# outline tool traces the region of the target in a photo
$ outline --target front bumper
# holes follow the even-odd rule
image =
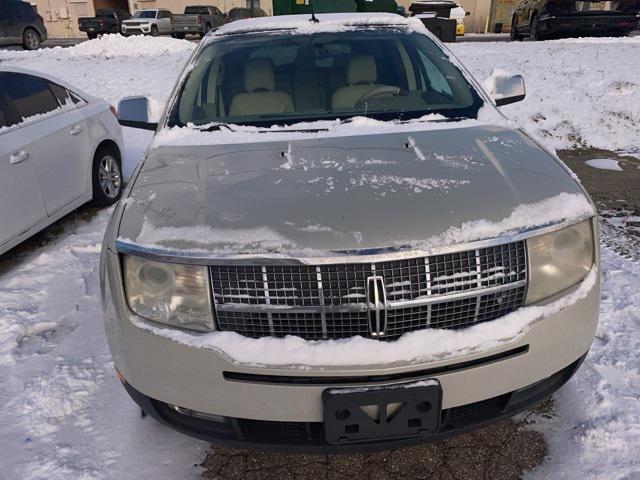
[[[550,15],[540,17],[540,32],[545,35],[584,35],[625,34],[637,28],[639,20],[638,16],[628,15],[562,15],[556,16]]]
[[[125,35],[146,34],[150,33],[151,29],[151,25],[127,26],[123,24],[121,28],[122,34]]]
[[[247,445],[274,442],[269,432],[274,428],[303,429],[316,432],[322,426],[323,414],[322,394],[327,388],[372,385],[385,385],[427,378],[437,379],[442,388],[443,427],[433,438],[482,425],[489,421],[513,414],[541,398],[527,392],[540,391],[547,396],[571,376],[590,347],[596,329],[599,304],[599,281],[594,285],[583,298],[552,315],[539,319],[516,341],[488,351],[421,364],[405,364],[301,369],[293,367],[274,368],[241,366],[222,353],[209,349],[192,347],[160,336],[136,325],[140,320],[127,308],[122,285],[119,257],[105,248],[101,261],[102,299],[107,336],[114,363],[132,396],[148,413],[176,429],[197,437]],[[168,404],[204,414],[225,417],[230,423],[210,422],[176,413]],[[251,441],[244,432],[245,427],[267,430]],[[386,448],[424,441],[410,439],[376,446]],[[468,410],[471,416],[460,423],[452,422],[451,417]],[[315,441],[304,448],[341,450]],[[298,442],[284,442],[282,449],[295,450]],[[240,434],[235,426],[238,421],[242,427]],[[364,446],[347,446],[346,451]],[[229,437],[229,424],[235,430]]]
[[[199,25],[174,25],[172,32],[174,34],[192,34],[190,35],[199,34],[203,34],[204,30],[203,26]]]
[[[130,396],[146,413],[158,421],[184,434],[210,442],[236,448],[242,448],[260,451],[306,453],[347,453],[366,452],[398,448],[441,439],[454,435],[486,426],[499,420],[510,417],[534,405],[561,387],[577,370],[587,354],[546,379],[518,390],[482,401],[443,410],[441,414],[441,423],[439,431],[427,437],[419,437],[364,443],[334,445],[326,442],[323,422],[289,422],[269,421],[224,417],[216,419],[207,419],[177,411],[169,405],[146,396],[123,380],[123,385]]]

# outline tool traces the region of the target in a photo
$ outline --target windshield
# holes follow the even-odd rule
[[[155,18],[156,14],[156,11],[139,11],[135,13],[134,18],[142,18],[151,19]]]
[[[224,36],[204,47],[197,58],[194,67],[181,88],[169,119],[170,126],[182,126],[188,124],[230,123],[266,126],[318,119],[337,119],[363,115],[384,120],[414,118],[433,113],[458,118],[475,118],[482,102],[475,90],[439,47],[425,35],[396,29],[374,29],[301,35],[264,33]]]

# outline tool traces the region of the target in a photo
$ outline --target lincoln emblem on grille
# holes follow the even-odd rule
[[[371,276],[367,278],[366,289],[368,312],[368,318],[371,335],[373,337],[381,337],[385,335],[387,319],[387,303],[385,291],[384,279],[380,276]]]

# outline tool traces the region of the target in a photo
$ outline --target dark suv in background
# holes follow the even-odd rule
[[[29,3],[18,0],[0,0],[0,46],[19,45],[28,50],[34,50],[40,47],[41,43],[47,39],[47,32],[43,19],[34,9]]]
[[[533,40],[542,40],[556,38],[582,36],[625,36],[638,27],[640,7],[640,0],[624,0],[602,1],[578,0],[521,0],[516,4],[511,23],[511,40],[520,40],[525,36],[529,36]]]
[[[253,12],[248,8],[237,7],[231,9],[226,16],[226,23],[232,22],[238,20],[250,18],[255,17],[264,17],[269,15],[261,9],[257,7],[254,7]]]

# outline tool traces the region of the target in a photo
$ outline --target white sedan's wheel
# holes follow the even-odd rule
[[[116,202],[120,197],[122,193],[122,177],[120,164],[115,153],[105,148],[104,150],[98,152],[94,160],[93,175],[93,197],[94,203],[100,206],[107,206]]]

